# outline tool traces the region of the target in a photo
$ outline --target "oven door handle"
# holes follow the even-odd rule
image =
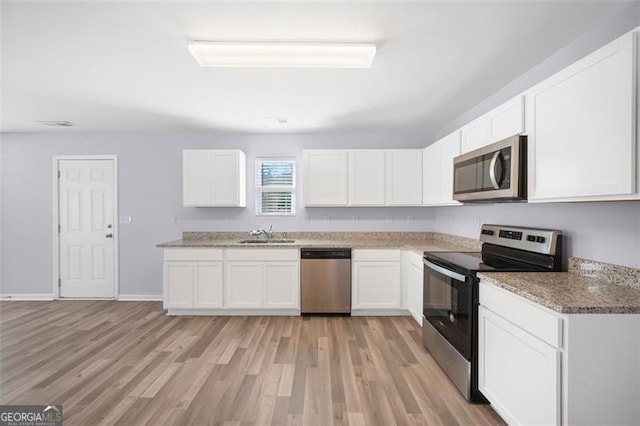
[[[454,279],[458,281],[465,282],[466,278],[465,276],[457,273],[435,264],[423,258],[423,262],[425,266],[444,275]]]
[[[500,188],[496,175],[496,165],[498,160],[500,156],[500,151],[496,151],[492,158],[490,162],[489,171],[489,175],[491,183],[494,189],[498,190]]]

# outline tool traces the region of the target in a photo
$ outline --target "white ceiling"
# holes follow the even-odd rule
[[[629,3],[616,1],[418,2],[182,2],[98,2],[2,2],[2,132],[238,131],[301,131],[382,130],[435,131]],[[190,40],[245,40],[374,41],[379,47],[371,69],[226,69],[200,68],[186,47]],[[72,129],[50,128],[36,122],[62,119],[78,125]],[[282,126],[266,123],[264,117],[288,117],[289,124]]]

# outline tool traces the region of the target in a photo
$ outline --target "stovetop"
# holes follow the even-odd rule
[[[424,257],[428,260],[438,265],[465,275],[474,274],[478,272],[530,272],[545,271],[548,269],[511,259],[499,258],[494,258],[483,260],[481,252],[425,252]]]

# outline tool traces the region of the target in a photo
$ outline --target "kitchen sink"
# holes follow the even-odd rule
[[[254,239],[251,239],[247,240],[242,240],[237,243],[242,244],[281,244],[294,243],[295,241],[296,240],[284,239],[269,239],[271,240],[262,239],[258,240]]]

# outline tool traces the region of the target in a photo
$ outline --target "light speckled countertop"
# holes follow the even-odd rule
[[[202,248],[206,247],[217,248],[272,248],[331,247],[364,248],[376,248],[387,249],[394,248],[411,250],[421,255],[426,251],[479,251],[481,246],[479,241],[468,238],[428,232],[341,232],[323,233],[303,232],[282,234],[277,232],[274,238],[279,239],[292,239],[294,243],[240,243],[241,240],[249,239],[247,233],[224,233],[186,232],[181,240],[171,241],[157,245],[162,248]]]
[[[577,270],[572,272],[544,273],[480,273],[478,277],[489,282],[560,313],[571,314],[640,314],[640,290],[625,282],[615,283],[597,277],[581,275]]]

